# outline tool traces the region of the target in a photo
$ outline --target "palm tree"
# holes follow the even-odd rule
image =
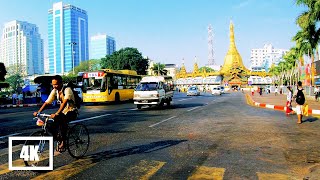
[[[165,64],[157,63],[155,63],[151,69],[152,69],[155,75],[167,75],[167,70],[165,68]]]
[[[320,28],[315,25],[320,21],[320,2],[317,0],[296,0],[296,4],[299,5],[306,6],[307,8],[308,9],[298,16],[296,23],[300,26],[301,30],[297,32],[297,33],[293,38],[294,41],[296,41],[297,47],[302,54],[307,54],[311,59],[311,72],[312,78],[311,82],[313,86],[314,80],[314,59],[315,51],[319,42],[320,30]]]

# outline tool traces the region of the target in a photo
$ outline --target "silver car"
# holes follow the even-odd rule
[[[189,87],[187,91],[187,96],[195,96],[193,95],[198,96],[200,95],[200,92],[198,88],[194,86],[190,87]]]

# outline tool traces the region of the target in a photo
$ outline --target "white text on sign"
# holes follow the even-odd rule
[[[23,161],[39,161],[39,157],[37,152],[38,152],[39,147],[37,144],[36,146],[32,145],[27,145],[29,146],[23,146],[20,154],[20,158],[23,159],[25,160]]]

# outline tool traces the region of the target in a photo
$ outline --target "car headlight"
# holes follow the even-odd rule
[[[159,94],[152,94],[151,97],[159,97]]]

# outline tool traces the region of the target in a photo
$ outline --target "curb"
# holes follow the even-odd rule
[[[268,104],[263,103],[255,102],[250,95],[246,94],[247,99],[249,99],[249,100],[251,104],[251,105],[263,108],[267,108],[276,110],[285,111],[287,107],[285,106],[274,105]],[[308,113],[311,114],[316,115],[320,115],[320,110],[318,110],[308,109]],[[295,111],[296,113],[296,108],[292,108],[294,112]]]
[[[41,104],[25,104],[21,105],[2,105],[1,104],[0,109],[3,108],[15,108],[26,107],[41,106],[43,105]]]

